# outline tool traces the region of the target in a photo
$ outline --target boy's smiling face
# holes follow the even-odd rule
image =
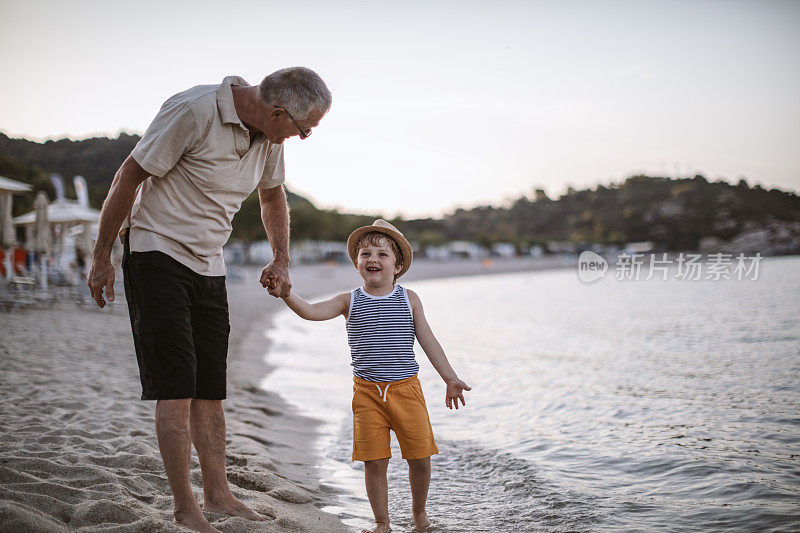
[[[402,265],[397,265],[397,259],[388,241],[388,237],[379,241],[378,245],[368,244],[359,248],[357,266],[358,271],[366,285],[373,286],[393,285],[395,276],[402,269]]]

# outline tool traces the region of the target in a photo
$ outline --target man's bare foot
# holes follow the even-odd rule
[[[200,533],[221,533],[219,529],[214,528],[205,518],[201,513],[188,513],[174,512],[174,521],[181,526]]]
[[[258,521],[265,521],[269,518],[260,514],[250,508],[242,502],[232,496],[226,501],[212,503],[208,501],[204,502],[202,509],[205,512],[226,514],[226,515],[243,517],[249,520]]]
[[[371,529],[363,529],[361,533],[387,533],[391,532],[391,528],[389,522],[376,522],[374,527]]]
[[[430,527],[431,523],[427,516],[426,511],[421,513],[414,513],[413,518],[415,526],[414,531],[426,531]]]

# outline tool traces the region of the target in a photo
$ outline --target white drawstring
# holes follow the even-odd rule
[[[382,397],[383,401],[386,402],[386,396],[388,392],[389,385],[388,382],[384,390],[382,392],[380,387],[377,383],[376,386],[378,389],[379,393]]]

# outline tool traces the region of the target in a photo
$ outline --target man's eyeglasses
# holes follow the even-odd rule
[[[305,139],[311,135],[312,131],[310,130],[307,131],[302,129],[297,122],[289,112],[289,111],[283,108],[286,113],[298,130],[300,139]]]

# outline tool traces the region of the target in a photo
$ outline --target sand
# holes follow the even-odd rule
[[[0,314],[0,499],[0,532],[48,532],[69,531],[158,532],[185,531],[172,521],[172,500],[154,434],[154,402],[141,402],[138,372],[124,298],[102,310],[64,300],[48,308],[18,308]],[[228,397],[226,401],[228,477],[233,494],[270,519],[262,523],[207,513],[212,525],[225,532],[349,531],[336,517],[319,509],[334,502],[334,489],[321,484],[315,475],[317,461],[309,444],[316,436],[316,422],[304,417],[275,394],[258,388],[269,367],[263,360],[269,349],[264,334],[275,312],[286,309],[282,302],[266,295],[257,283],[258,268],[237,268],[241,281],[228,283],[232,330],[229,357]],[[292,279],[296,292],[306,297],[350,289],[361,281],[351,265],[317,265],[292,268]],[[495,261],[491,267],[477,262],[417,262],[404,280],[534,269],[551,265],[524,260]],[[190,475],[197,499],[202,502],[201,475],[195,452]]]

